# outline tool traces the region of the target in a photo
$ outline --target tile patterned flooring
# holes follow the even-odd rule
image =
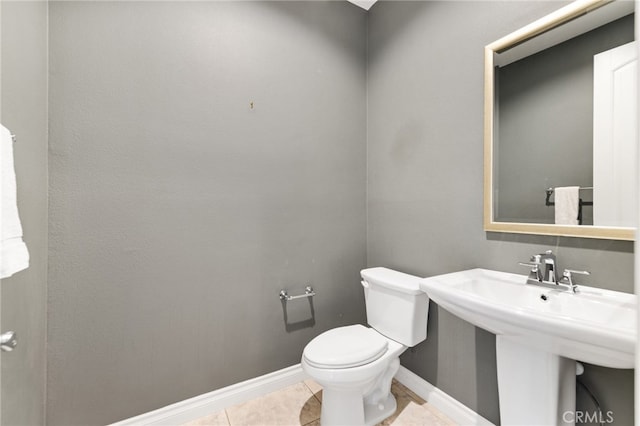
[[[322,391],[320,386],[312,380],[306,380],[264,396],[187,423],[182,426],[292,426],[296,425],[307,426],[320,426],[320,410],[322,399]],[[454,422],[449,419],[402,384],[394,380],[392,386],[392,392],[396,398],[398,407],[395,413],[377,426],[455,426]]]

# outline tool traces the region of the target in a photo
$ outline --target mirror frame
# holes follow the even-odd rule
[[[614,0],[578,0],[486,46],[484,50],[485,59],[484,94],[484,231],[575,237],[624,240],[634,241],[636,228],[543,224],[494,221],[493,176],[493,162],[494,110],[495,106],[494,97],[494,54],[514,46],[609,3]]]

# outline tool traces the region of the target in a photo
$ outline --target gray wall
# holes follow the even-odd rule
[[[12,353],[2,353],[2,406],[0,423],[4,425],[36,425],[44,423],[45,409],[45,369],[47,248],[47,3],[43,1],[15,2],[3,0],[1,24],[1,111],[0,122],[17,135],[18,141],[14,146],[14,154],[18,191],[18,205],[24,236],[30,255],[30,267],[1,282],[2,320],[2,331],[15,330],[19,337],[19,346]]]
[[[630,15],[548,49],[503,67],[497,71],[499,116],[497,130],[498,146],[496,150],[496,172],[494,176],[497,184],[495,212],[497,221],[554,223],[554,208],[545,205],[545,189],[551,187],[576,185],[584,187],[593,187],[593,137],[594,55],[634,40],[634,16]],[[583,207],[583,225],[593,225],[593,207]],[[584,190],[579,194],[586,201],[593,201],[593,191]]]
[[[52,2],[50,22],[50,266],[47,424],[94,424],[111,422],[299,362],[301,350],[312,337],[331,327],[363,321],[365,312],[357,273],[365,265],[391,267],[424,277],[479,266],[520,273],[517,262],[550,247],[556,250],[563,265],[594,272],[582,283],[630,292],[633,288],[633,243],[485,233],[482,229],[482,49],[485,44],[561,6],[558,2],[391,2],[374,5],[368,19],[368,76],[365,62],[367,17],[363,11],[342,2],[267,2],[261,3],[181,2]],[[498,414],[494,337],[432,306],[427,341],[403,355],[403,364],[497,424]],[[614,410],[616,425],[632,424],[632,372],[587,366],[586,380],[606,410]],[[307,282],[315,286],[315,323],[309,321],[309,305],[289,304],[287,327],[277,294],[281,287],[299,293]],[[365,199],[365,158],[368,163],[367,203]]]
[[[298,363],[305,343],[325,329],[365,320],[359,270],[365,266],[366,78],[366,13],[347,2],[54,2],[50,3],[50,242],[48,378],[48,425],[105,424]],[[289,303],[287,328],[278,292],[282,287],[300,293],[308,283],[316,288],[314,327],[307,302]]]
[[[562,267],[584,268],[593,272],[582,284],[633,292],[633,243],[487,233],[482,229],[483,127],[483,49],[486,44],[562,6],[560,2],[437,2],[395,1],[377,3],[369,12],[368,101],[368,217],[367,262],[369,266],[385,266],[422,276],[429,276],[476,267],[524,273],[516,263],[549,248],[557,252]],[[432,305],[427,340],[404,354],[401,360],[405,366],[495,423],[499,422],[494,336],[458,319],[444,310]],[[631,370],[613,370],[588,366],[585,378],[605,410],[613,410],[616,425],[633,425],[633,375]],[[580,396],[579,406],[592,410]]]

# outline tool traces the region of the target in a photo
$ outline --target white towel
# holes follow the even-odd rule
[[[13,153],[13,143],[10,131],[0,124],[0,278],[7,278],[29,266],[29,254],[26,246],[22,238],[23,233],[17,207],[17,192]]]
[[[578,225],[579,201],[579,186],[571,186],[567,187],[556,187],[554,190],[555,214],[555,224],[572,225]]]

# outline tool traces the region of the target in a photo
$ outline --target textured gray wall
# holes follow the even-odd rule
[[[18,189],[18,204],[25,240],[30,253],[30,267],[2,281],[2,331],[15,330],[19,337],[19,346],[12,353],[2,353],[2,412],[0,423],[4,425],[37,425],[45,423],[45,369],[47,249],[47,3],[43,1],[2,1],[1,40],[2,65],[0,95],[2,104],[0,121],[17,136],[18,142],[13,146]]]
[[[495,212],[497,221],[554,223],[554,208],[545,205],[545,189],[549,187],[576,185],[586,187],[593,186],[593,96],[594,78],[593,55],[634,40],[634,16],[630,15],[499,69],[499,94],[498,101],[500,113],[497,128],[499,143],[495,176],[497,187]],[[583,209],[583,225],[593,225],[593,207],[586,205]],[[580,191],[580,196],[586,201],[593,201],[593,191]]]
[[[325,329],[364,320],[364,306],[358,271],[365,266],[366,13],[347,2],[52,2],[50,6],[50,240],[48,382],[48,425],[105,424],[298,363],[305,343]],[[311,315],[307,302],[290,303],[288,332],[278,294],[282,287],[299,294],[308,283],[314,286],[315,327],[304,322]]]
[[[440,2],[394,1],[377,3],[369,13],[368,100],[368,218],[367,261],[370,266],[385,266],[422,276],[429,276],[476,267],[523,273],[517,262],[527,260],[530,255],[551,248],[559,254],[560,266],[591,270],[594,274],[581,280],[583,284],[633,292],[633,243],[624,242],[486,233],[482,229],[483,197],[483,49],[486,44],[562,6],[561,2]],[[430,314],[428,340],[403,355],[401,363],[493,422],[499,422],[494,336],[458,319],[444,310],[433,306]],[[585,377],[605,410],[613,410],[617,425],[633,424],[633,375],[631,370],[613,370],[588,366]],[[580,407],[587,405],[580,396]]]
[[[365,148],[365,14],[353,6],[339,3],[100,3],[54,2],[51,6],[51,241],[48,424],[103,424],[296,363],[307,340],[327,328],[364,320],[358,270],[365,264]],[[632,243],[484,233],[482,227],[482,46],[561,5],[556,2],[384,2],[373,7],[369,19],[368,146],[368,262],[426,276],[479,266],[521,273],[516,262],[547,248],[555,248],[565,265],[594,271],[584,284],[632,291]],[[433,307],[428,340],[404,355],[402,363],[494,422],[499,421],[493,336]],[[628,372],[587,366],[586,379],[606,409],[614,410],[617,424],[632,424],[632,375]],[[307,281],[317,287],[315,328],[285,327],[277,292],[283,286],[299,292]],[[306,305],[290,305],[289,321],[306,320]]]

